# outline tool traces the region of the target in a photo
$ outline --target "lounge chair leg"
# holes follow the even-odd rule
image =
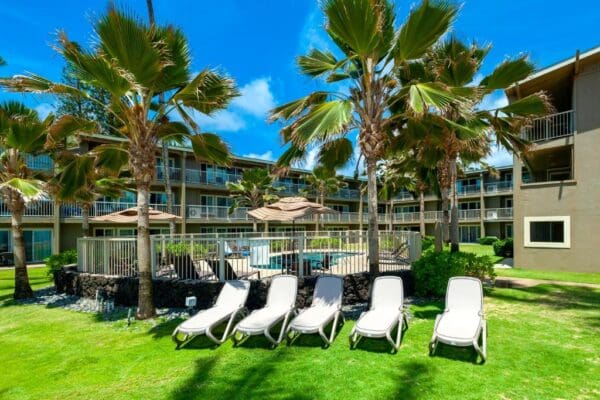
[[[486,322],[487,321],[483,320],[480,335],[474,340],[473,345],[473,346],[480,357],[481,357],[482,363],[485,363],[486,359],[487,335],[487,331]],[[482,342],[481,348],[479,345],[479,338],[481,338]]]
[[[429,355],[432,356],[434,355],[437,347],[437,340],[434,335],[434,338],[430,341],[429,346]]]
[[[339,317],[341,316],[343,320],[343,318],[344,318],[342,313],[340,312],[342,311],[338,311],[335,316],[330,335],[329,343],[327,344],[331,344],[333,342],[338,326]]]
[[[280,333],[277,340],[276,345],[280,344],[283,339],[284,335],[286,332],[288,322],[291,312],[289,312],[286,314],[281,327]]]
[[[176,344],[176,349],[179,349],[189,342],[194,337],[192,336],[191,338],[189,334],[185,334],[183,338],[183,339],[180,340],[177,335],[179,331],[175,330],[172,335],[172,339]]]
[[[391,337],[391,329],[387,331],[386,332],[386,338],[391,345],[393,349],[393,352],[396,352],[397,350],[397,346],[393,339]]]

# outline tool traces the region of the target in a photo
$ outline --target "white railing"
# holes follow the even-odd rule
[[[535,119],[530,127],[525,130],[523,135],[525,139],[534,142],[545,141],[563,137],[571,136],[575,131],[574,112],[573,110],[572,110],[549,115],[541,118]]]
[[[216,220],[225,221],[252,221],[252,218],[247,213],[250,209],[245,207],[241,207],[234,210],[233,214],[229,214],[229,207],[221,206],[193,205],[188,205],[187,207],[186,214],[187,218],[193,220],[199,220],[212,221]]]
[[[480,219],[481,214],[479,209],[473,209],[471,210],[459,210],[459,220],[467,220]]]
[[[480,193],[480,185],[474,184],[476,185],[464,185],[460,187],[457,188],[457,192],[458,196],[464,196],[476,194]]]
[[[486,209],[485,212],[485,219],[488,220],[496,220],[509,219],[513,219],[513,209],[511,208],[496,208],[492,209]]]
[[[513,182],[511,181],[498,181],[496,182],[486,183],[485,188],[486,193],[488,193],[509,192],[513,190]]]
[[[30,154],[26,154],[25,159],[26,165],[30,168],[35,170],[48,171],[52,171],[54,167],[53,160],[47,155],[41,155],[35,156]]]
[[[169,167],[169,175],[171,180],[176,181],[181,181],[181,168]],[[164,167],[162,166],[156,166],[156,174],[155,179],[158,181],[163,181],[164,179]]]
[[[194,169],[185,169],[186,183],[195,184],[216,186],[221,187],[225,187],[227,182],[238,182],[242,178],[242,174],[238,174],[208,173],[205,171]]]
[[[115,212],[122,211],[133,207],[137,207],[137,203],[131,202],[122,202],[96,201],[89,210],[89,216],[92,217],[106,215]],[[82,210],[80,206],[75,204],[67,204],[61,204],[61,217],[66,218],[82,218]],[[149,207],[160,211],[167,212],[167,204],[150,204]],[[180,215],[181,209],[181,205],[173,205],[173,214]]]
[[[26,217],[50,217],[54,216],[54,205],[53,201],[49,200],[38,200],[27,204],[23,216]],[[0,217],[11,217],[12,214],[5,203],[0,202]]]
[[[356,231],[289,234],[272,233],[268,237],[257,233],[222,235],[155,235],[151,237],[152,277],[159,279],[225,280],[238,279],[261,279],[282,273],[291,273],[300,276],[326,274],[345,275],[369,271],[367,233]],[[87,273],[122,276],[137,276],[136,238],[78,238],[78,270]],[[397,271],[410,268],[410,264],[421,255],[421,242],[419,233],[407,231],[379,232],[379,272]]]

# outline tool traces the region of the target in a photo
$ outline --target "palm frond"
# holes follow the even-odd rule
[[[170,102],[177,102],[201,112],[207,115],[219,110],[225,108],[234,97],[239,96],[239,92],[233,80],[228,77],[209,69],[205,69],[199,73],[185,86],[174,95]]]
[[[219,136],[213,133],[203,133],[199,134],[189,136],[195,156],[200,159],[211,161],[218,165],[228,165],[231,161],[231,155],[228,146],[223,142]]]
[[[307,114],[302,116],[298,119],[293,131],[292,136],[295,143],[305,145],[314,141],[321,141],[325,140],[332,135],[339,134],[346,130],[352,119],[353,104],[347,100],[333,100],[328,102],[323,103],[313,106]]]
[[[44,189],[44,182],[40,180],[13,177],[12,178],[0,183],[0,189],[8,189],[16,192],[20,194],[26,203],[33,201],[44,199],[46,197],[46,193]]]
[[[491,74],[487,76],[481,81],[480,85],[485,87],[489,90],[506,89],[511,85],[529,76],[535,69],[533,64],[528,60],[527,56],[522,56],[513,60],[509,59],[501,63]]]

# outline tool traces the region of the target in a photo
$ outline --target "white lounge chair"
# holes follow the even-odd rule
[[[338,323],[341,317],[342,323],[344,323],[344,318],[341,311],[343,292],[343,278],[335,276],[320,276],[316,283],[311,307],[303,310],[293,319],[288,328],[287,332],[292,331],[296,333],[296,337],[300,334],[307,334],[318,333],[328,346],[329,346],[335,337]],[[333,320],[329,339],[324,332],[324,328]]]
[[[217,344],[221,344],[229,337],[230,331],[237,316],[246,314],[245,304],[250,288],[250,281],[232,280],[225,283],[213,307],[199,312],[192,317],[180,324],[173,332],[172,337],[179,348],[189,342],[196,336],[204,334],[211,340]],[[212,332],[215,327],[226,321],[228,321],[225,331],[220,339],[216,338]],[[179,335],[183,335],[182,339]]]
[[[234,329],[232,337],[236,345],[246,337],[253,335],[264,334],[271,343],[276,346],[282,341],[289,321],[295,311],[295,306],[297,291],[297,277],[293,275],[279,275],[272,278],[267,298],[266,306],[262,309],[256,310],[239,322]],[[278,339],[273,338],[270,331],[275,325],[283,320]],[[242,336],[238,338],[238,333]]]
[[[430,343],[430,355],[434,355],[438,342],[461,347],[473,346],[485,363],[486,357],[486,350],[487,330],[483,307],[483,291],[481,282],[478,278],[464,277],[454,277],[449,279],[446,297],[446,306],[443,314],[438,315],[435,322],[434,331]],[[479,345],[480,338],[482,343]]]
[[[391,276],[380,276],[374,280],[372,292],[371,305],[369,311],[363,312],[354,326],[350,334],[350,342],[351,348],[355,347],[361,337],[374,338],[380,338],[385,337],[392,346],[394,351],[397,351],[400,345],[403,329],[408,326],[406,318],[403,310],[403,283],[401,277]],[[398,328],[395,341],[391,335],[395,327]]]

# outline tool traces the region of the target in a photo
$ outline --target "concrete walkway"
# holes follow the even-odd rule
[[[573,286],[586,287],[591,288],[600,289],[600,284],[583,283],[563,281],[551,280],[529,279],[525,278],[503,277],[497,277],[495,282],[495,286],[501,288],[527,288],[535,286],[542,284],[547,284],[567,286]]]

